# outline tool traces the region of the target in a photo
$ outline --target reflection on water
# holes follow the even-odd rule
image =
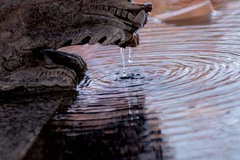
[[[130,87],[123,86],[114,94],[108,91],[102,92],[89,92],[84,94],[80,94],[76,102],[71,107],[67,106],[62,108],[59,108],[57,114],[52,119],[49,125],[47,125],[37,141],[34,148],[30,152],[30,157],[25,159],[71,159],[95,160],[130,159],[162,159],[161,138],[161,132],[158,127],[159,119],[145,108],[145,94],[141,87],[133,87],[133,91]],[[150,122],[155,122],[155,124],[151,124]]]
[[[134,63],[127,64],[127,70],[130,78],[122,78],[122,67],[121,56],[117,47],[84,46],[68,48],[68,51],[79,52],[87,61],[89,69],[86,77],[79,87],[79,95],[73,105],[61,108],[45,128],[26,159],[48,159],[66,159],[70,158],[83,159],[178,159],[184,160],[201,159],[239,159],[240,137],[240,101],[240,20],[239,1],[231,1],[220,7],[223,1],[215,0],[214,5],[220,14],[215,15],[209,23],[191,25],[187,24],[183,25],[167,24],[162,23],[152,15],[147,26],[141,32],[141,45],[134,49]]]
[[[40,95],[42,94],[20,95],[1,95],[0,98],[0,156],[0,160],[13,160],[22,159],[22,158],[30,147],[34,141],[35,137],[39,134],[42,127],[51,117],[57,107],[64,105],[70,105],[75,98],[76,94],[75,92],[70,92],[66,93],[55,93]]]

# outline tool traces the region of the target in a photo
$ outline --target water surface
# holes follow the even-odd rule
[[[133,63],[126,62],[127,79],[122,76],[122,59],[118,48],[114,46],[106,47],[96,46],[85,46],[68,48],[68,51],[78,53],[85,59],[88,65],[88,71],[84,80],[79,86],[79,94],[74,104],[60,108],[42,132],[26,159],[65,159],[105,159],[135,159],[152,160],[156,159],[177,160],[208,159],[214,160],[239,159],[240,139],[240,20],[240,1],[229,1],[223,5],[223,1],[214,0],[214,4],[217,11],[210,20],[198,21],[193,23],[169,24],[162,23],[154,15],[159,13],[155,11],[145,28],[140,31],[141,45],[133,49]]]

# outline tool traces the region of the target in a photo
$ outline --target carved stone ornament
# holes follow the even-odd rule
[[[139,41],[137,30],[144,26],[147,21],[147,17],[152,8],[152,4],[148,3],[142,4],[136,4],[128,0],[36,0],[0,0],[0,93],[6,93],[11,92],[15,93],[44,92],[66,90],[74,90],[76,86],[83,76],[87,68],[86,64],[80,56],[55,50],[65,46],[89,44],[92,45],[99,43],[102,45],[117,45],[121,47],[125,47],[129,46],[134,47],[138,45]]]

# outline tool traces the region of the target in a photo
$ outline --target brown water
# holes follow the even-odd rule
[[[141,45],[133,49],[133,63],[127,65],[127,77],[122,77],[122,62],[118,47],[87,46],[68,48],[68,51],[77,52],[86,60],[89,69],[86,78],[79,86],[79,94],[73,105],[60,108],[50,122],[42,132],[26,159],[104,159],[134,159],[153,160],[158,159],[177,160],[209,159],[214,160],[239,159],[240,155],[240,38],[240,1],[229,1],[225,3],[215,0],[214,3],[218,11],[213,15],[211,20],[187,23],[185,22],[179,25],[161,23],[159,19],[153,17],[157,13],[156,9],[145,28],[140,31]]]

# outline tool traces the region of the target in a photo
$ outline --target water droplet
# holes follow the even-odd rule
[[[124,54],[124,48],[120,48],[120,52],[122,57],[123,71],[122,72],[124,77],[127,76],[126,69],[125,59]]]
[[[126,77],[127,75],[126,71],[124,69],[123,71],[122,74],[123,72],[123,77]]]
[[[128,60],[129,63],[132,63],[133,62],[132,58],[132,54],[133,52],[131,47],[127,48],[129,49]]]

